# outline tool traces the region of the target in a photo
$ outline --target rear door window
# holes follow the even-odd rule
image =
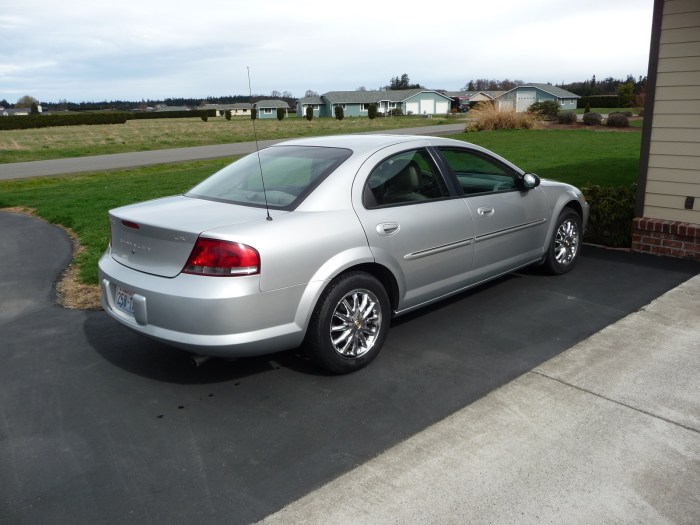
[[[366,182],[363,193],[363,203],[366,208],[411,204],[441,199],[449,196],[449,191],[441,174],[426,148],[406,151],[392,156],[382,161],[373,169]]]

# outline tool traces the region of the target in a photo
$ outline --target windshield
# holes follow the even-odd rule
[[[265,206],[266,200],[269,207],[284,209],[290,209],[296,206],[327,176],[353,153],[349,149],[308,146],[278,146],[265,149],[245,157],[225,167],[190,190],[185,196],[209,199],[224,202],[257,206]]]

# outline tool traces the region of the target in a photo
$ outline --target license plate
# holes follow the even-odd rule
[[[133,303],[133,292],[117,286],[116,288],[115,303],[116,308],[121,311],[133,317],[134,316]]]

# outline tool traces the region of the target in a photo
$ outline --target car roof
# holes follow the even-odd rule
[[[295,139],[279,143],[274,146],[287,146],[291,145],[306,146],[314,146],[347,148],[352,150],[356,153],[360,153],[380,149],[388,146],[400,144],[408,144],[416,142],[424,143],[427,140],[434,144],[436,141],[447,143],[454,142],[450,139],[437,139],[431,136],[387,134],[355,134],[338,135]]]

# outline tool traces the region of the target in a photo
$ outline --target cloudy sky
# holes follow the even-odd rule
[[[355,0],[343,3],[330,0],[271,1],[207,0],[186,3],[175,0],[90,0],[0,0],[0,98],[13,103],[26,94],[45,102],[161,99],[171,97],[201,98],[248,93],[247,67],[255,95],[287,91],[300,98],[308,89],[321,93],[332,90],[377,89],[405,72],[413,82],[434,89],[458,90],[471,79],[484,78],[559,83],[606,77],[622,78],[647,74],[653,0],[589,0],[578,2],[555,0],[514,0],[442,2],[409,2],[405,0]]]

